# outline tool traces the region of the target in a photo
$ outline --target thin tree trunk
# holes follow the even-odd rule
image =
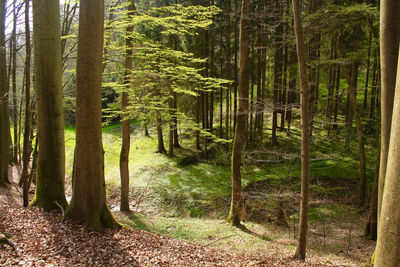
[[[310,114],[310,100],[305,53],[303,30],[302,28],[300,10],[300,0],[293,0],[293,7],[295,31],[296,35],[297,52],[299,65],[301,96],[301,109],[302,127],[301,142],[302,146],[301,153],[301,201],[300,212],[299,235],[297,248],[294,256],[295,258],[304,260],[305,258],[307,238],[308,222],[308,216],[310,189],[309,187],[310,183]]]
[[[240,30],[240,69],[239,92],[239,107],[237,121],[232,153],[232,197],[230,211],[227,219],[233,226],[240,226],[241,198],[241,172],[240,174],[241,165],[242,149],[246,140],[247,130],[248,104],[249,85],[248,64],[249,51],[248,50],[248,34],[249,4],[249,0],[242,0],[242,8]]]
[[[378,81],[377,68],[378,70],[378,60],[376,56],[375,57],[372,73],[372,85],[370,103],[369,114],[369,118],[370,118],[374,117],[375,105],[375,98],[377,89]]]
[[[133,63],[133,40],[131,36],[134,30],[132,25],[129,25],[126,30],[127,37],[125,42],[126,48],[126,52],[124,68],[124,76],[123,80],[124,90],[122,93],[121,100],[122,116],[121,114],[122,137],[122,141],[120,155],[120,168],[121,186],[121,190],[120,211],[129,211],[129,162],[130,140],[130,131],[129,100],[129,90],[131,83],[131,74]],[[135,9],[135,0],[131,0],[127,8],[129,21],[132,19],[133,13]]]
[[[12,81],[13,103],[13,115],[14,133],[13,131],[14,137],[14,149],[13,160],[16,164],[18,161],[19,150],[20,146],[18,136],[18,112],[17,95],[16,91],[17,91],[16,77],[17,55],[16,32],[17,16],[15,4],[15,0],[13,3],[13,20],[12,43],[12,49],[11,47],[12,53]]]
[[[372,33],[370,29],[369,36],[369,43],[368,50],[367,63],[366,76],[365,83],[364,98],[364,102],[363,104],[364,110],[367,106],[368,90],[370,69],[370,65],[371,49],[372,37]]]
[[[238,4],[238,0],[234,0],[235,13],[234,26],[234,90],[233,107],[234,105],[233,112],[233,130],[235,131],[236,127],[237,115],[237,104],[238,98],[237,100],[238,88],[238,59],[239,39],[238,18],[239,14]]]
[[[254,100],[254,86],[255,80],[254,69],[254,59],[255,55],[254,48],[254,44],[252,44],[251,49],[250,68],[251,76],[250,81],[251,85],[250,94],[250,113],[249,132],[248,137],[250,142],[254,141],[253,140],[253,128]]]
[[[378,189],[379,170],[380,162],[380,145],[378,145],[378,147],[375,166],[374,179],[373,189],[371,195],[370,205],[370,209],[368,214],[368,218],[365,230],[364,236],[368,239],[372,240],[376,240],[377,238],[377,211]],[[376,142],[380,142],[379,138]]]
[[[333,129],[337,129],[338,125],[337,127],[338,110],[340,98],[339,94],[340,86],[340,65],[337,65],[337,70],[336,75],[337,73],[336,79],[336,83],[335,98],[334,103],[335,101],[334,110],[334,116]]]
[[[6,50],[1,48],[0,53],[0,186],[4,186],[9,183],[8,174],[9,155],[10,139],[10,127],[9,123],[8,102],[8,90],[6,72],[7,72],[6,63]],[[5,47],[5,28],[6,6],[6,0],[0,0],[0,43],[2,47]]]
[[[27,207],[29,203],[29,197],[28,170],[29,166],[31,149],[30,144],[30,137],[29,139],[30,131],[30,121],[31,117],[30,110],[30,75],[31,53],[30,35],[29,16],[29,0],[25,0],[25,29],[26,47],[25,70],[26,74],[25,85],[25,128],[24,132],[23,155],[23,167],[20,180],[23,187],[23,206]]]
[[[292,116],[292,110],[294,103],[295,105],[296,97],[296,84],[297,72],[297,68],[295,65],[297,57],[296,48],[294,47],[291,52],[290,58],[289,77],[288,99],[288,102],[286,108],[287,129],[287,135],[290,135]]]
[[[170,98],[168,100],[168,107],[170,120],[169,123],[169,143],[168,156],[170,157],[174,156],[174,131],[173,115],[173,110],[172,112],[173,106],[173,100],[174,99]],[[171,88],[170,89],[171,91]]]
[[[166,152],[163,139],[162,126],[162,121],[161,114],[159,110],[156,111],[157,121],[157,130],[158,144],[158,148],[157,152],[160,153],[166,153]]]
[[[226,69],[225,67],[226,75],[226,79],[229,80],[231,79],[231,51],[230,47],[231,37],[231,24],[230,17],[231,7],[230,9],[231,0],[226,0],[225,9],[226,7],[225,13],[226,11],[226,28],[225,43],[226,41],[225,50],[225,61]],[[230,99],[231,89],[229,84],[228,84],[226,89],[225,96],[226,107],[225,122],[225,137],[228,141],[230,139],[229,130],[230,130],[229,126],[230,120]],[[229,149],[229,143],[226,143],[226,144],[225,148],[227,152]]]
[[[357,84],[358,70],[358,63],[354,62],[356,63],[352,63],[350,75],[348,76],[349,92],[350,99],[352,111],[356,124],[357,133],[358,139],[359,152],[360,162],[360,184],[359,203],[359,207],[362,207],[364,205],[366,196],[366,184],[367,180],[366,175],[366,159],[364,143],[364,137],[363,128],[357,102],[356,95]]]

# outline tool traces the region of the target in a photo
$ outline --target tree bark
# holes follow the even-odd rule
[[[25,0],[25,36],[26,46],[25,69],[26,76],[25,81],[25,127],[24,132],[23,155],[23,167],[20,181],[23,188],[23,203],[24,207],[27,207],[29,203],[29,198],[28,193],[29,189],[28,178],[28,170],[29,166],[31,149],[30,132],[31,120],[30,103],[31,103],[30,96],[30,89],[31,85],[30,80],[31,49],[30,39],[29,12],[29,0]]]
[[[366,185],[367,181],[366,174],[366,160],[364,140],[364,135],[362,123],[357,101],[356,96],[357,83],[358,73],[358,64],[359,63],[355,62],[351,64],[351,71],[349,71],[348,79],[349,90],[349,94],[351,105],[352,112],[356,123],[356,127],[358,140],[359,151],[360,165],[360,182],[359,203],[359,207],[363,206],[365,202],[366,194]]]
[[[164,145],[162,129],[162,121],[161,114],[159,110],[156,110],[157,122],[157,127],[156,125],[157,130],[158,146],[157,152],[160,153],[166,153],[166,150]]]
[[[9,183],[8,176],[9,153],[10,141],[10,127],[9,123],[8,102],[8,90],[6,74],[7,71],[6,66],[5,34],[5,28],[6,6],[6,0],[0,0],[0,43],[2,48],[0,51],[0,186],[4,186]]]
[[[64,119],[61,64],[61,47],[59,1],[51,0],[34,0],[32,6],[33,10],[34,52],[35,89],[36,93],[37,109],[38,133],[37,135],[39,148],[38,157],[38,169],[35,196],[31,204],[39,206],[47,210],[57,209],[60,204],[65,210],[68,205],[65,195],[64,187],[65,181],[65,156],[64,133]]]
[[[377,219],[378,221],[377,214],[377,210],[378,188],[379,171],[380,161],[380,145],[378,145],[378,150],[376,158],[375,166],[374,179],[373,189],[371,194],[370,207],[367,223],[365,230],[364,236],[368,239],[372,240],[376,240],[377,238],[377,224],[378,226]],[[380,142],[379,138],[376,142]]]
[[[400,141],[398,137],[400,134],[400,81],[398,78],[396,82],[391,128],[387,159],[385,182],[381,203],[381,207],[378,226],[378,238],[375,253],[375,259],[374,266],[398,266],[400,259],[400,203],[400,181],[399,177],[400,169],[400,151],[399,149]],[[400,77],[400,64],[398,63],[397,77]]]
[[[226,75],[226,79],[229,80],[231,79],[231,51],[230,47],[231,37],[231,24],[230,19],[231,13],[230,15],[231,10],[230,6],[231,4],[231,0],[225,0],[226,23],[226,33],[225,40],[226,44],[225,49],[225,61],[226,69],[225,67]],[[229,125],[230,121],[230,100],[231,88],[230,84],[228,84],[226,89],[225,96],[226,107],[225,122],[225,136],[226,140],[230,139],[229,131],[230,129]],[[227,152],[229,149],[229,143],[226,143],[226,144],[225,148]]]
[[[130,133],[129,98],[129,94],[128,90],[130,89],[132,75],[131,74],[133,62],[132,56],[133,54],[133,40],[131,36],[133,32],[133,25],[129,25],[126,29],[126,33],[127,37],[125,41],[126,49],[126,53],[124,67],[125,68],[123,81],[124,89],[121,96],[121,100],[122,114],[121,118],[122,136],[122,142],[120,154],[120,168],[121,186],[121,190],[120,211],[129,211],[129,162],[130,140]],[[131,0],[127,8],[129,22],[132,18],[135,8],[135,0]]]
[[[233,146],[232,155],[232,197],[230,211],[227,219],[233,226],[240,226],[241,196],[241,173],[240,175],[242,150],[244,144],[246,140],[247,130],[248,105],[249,86],[248,63],[249,52],[248,49],[248,34],[249,4],[249,0],[242,0],[242,8],[240,28],[240,69],[239,92],[239,101],[238,114]]]
[[[296,36],[297,52],[299,67],[301,94],[301,112],[302,124],[301,143],[302,147],[301,152],[301,201],[300,212],[299,235],[298,243],[294,258],[305,260],[307,238],[308,222],[308,216],[310,188],[309,189],[310,181],[310,118],[310,96],[307,72],[307,68],[305,54],[304,39],[301,21],[300,6],[300,0],[293,0],[293,7],[295,31]]]
[[[385,183],[385,178],[387,167],[389,144],[390,138],[394,96],[396,80],[397,62],[399,52],[400,30],[400,2],[396,0],[382,0],[380,6],[380,47],[381,69],[381,157],[378,196],[378,219],[382,204],[382,200]]]
[[[104,152],[102,142],[101,113],[101,93],[102,71],[103,35],[104,27],[104,4],[103,0],[80,0],[79,17],[78,53],[77,66],[76,137],[75,159],[73,174],[74,177],[72,197],[70,207],[67,211],[67,216],[82,221],[91,229],[97,231],[102,231],[103,227],[118,227],[119,225],[113,217],[106,203],[106,194],[104,170]]]
[[[370,65],[371,49],[372,37],[372,33],[370,29],[369,36],[369,42],[368,51],[367,64],[366,77],[365,82],[364,99],[363,105],[364,109],[367,108],[368,89],[369,85],[370,67]]]

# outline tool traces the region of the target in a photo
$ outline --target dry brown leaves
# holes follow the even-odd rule
[[[226,251],[216,250],[160,236],[144,231],[137,231],[126,229],[117,230],[107,229],[102,233],[90,232],[80,223],[67,219],[63,221],[60,213],[55,211],[47,213],[38,208],[34,207],[28,209],[11,207],[2,204],[0,215],[0,231],[12,235],[11,239],[17,244],[21,257],[7,245],[0,245],[0,266],[7,266],[148,266],[317,266],[286,258],[264,258],[260,256],[238,256]]]

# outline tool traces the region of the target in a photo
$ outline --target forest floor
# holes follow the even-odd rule
[[[80,223],[63,217],[61,210],[48,213],[36,207],[22,208],[21,191],[16,182],[20,169],[14,166],[10,171],[10,176],[14,181],[6,188],[0,188],[0,232],[7,236],[15,247],[10,246],[4,243],[0,244],[0,266],[7,266],[324,266],[321,258],[308,257],[307,262],[291,260],[291,255],[283,252],[271,251],[267,254],[259,253],[255,254],[241,255],[221,249],[216,249],[206,245],[201,245],[165,237],[143,230],[137,230],[126,227],[118,230],[107,229],[102,233],[90,232]],[[331,261],[325,261],[325,265],[339,265],[339,263]]]
[[[8,235],[18,248],[18,253],[5,244],[0,244],[0,266],[123,266],[337,266],[367,266],[375,245],[374,241],[366,240],[363,236],[368,207],[357,208],[359,165],[357,152],[343,153],[341,134],[332,134],[328,139],[322,127],[319,132],[317,121],[312,146],[311,177],[311,198],[309,220],[308,248],[305,262],[291,260],[295,250],[299,211],[300,173],[299,147],[300,133],[295,124],[290,137],[283,132],[279,133],[280,147],[245,147],[242,171],[244,206],[242,217],[245,228],[239,229],[228,225],[224,219],[228,211],[230,199],[230,154],[211,144],[208,158],[202,158],[201,153],[193,149],[193,140],[181,134],[181,149],[176,149],[174,158],[155,152],[157,139],[151,131],[152,137],[146,137],[133,126],[130,160],[130,187],[131,213],[119,213],[119,150],[121,142],[119,124],[104,127],[103,137],[108,203],[115,217],[127,227],[120,230],[106,230],[101,234],[88,231],[81,224],[62,217],[61,211],[46,213],[37,208],[22,208],[21,190],[15,183],[20,171],[19,167],[13,167],[10,174],[15,181],[6,189],[0,187],[0,232]],[[73,128],[66,126],[66,169],[67,199],[71,196],[70,185],[75,133]],[[366,146],[368,166],[367,173],[371,185],[376,151],[371,137]]]

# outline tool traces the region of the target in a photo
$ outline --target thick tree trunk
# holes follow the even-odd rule
[[[59,1],[34,0],[32,5],[33,9],[34,50],[35,76],[35,86],[37,106],[38,136],[39,147],[38,158],[38,169],[35,195],[32,204],[40,206],[46,210],[57,209],[60,204],[65,210],[68,205],[66,200],[64,188],[65,180],[65,156],[64,133],[64,119],[61,64],[61,47]]]
[[[300,0],[293,0],[293,7],[295,31],[296,35],[297,52],[299,65],[301,96],[301,109],[302,127],[301,142],[302,146],[301,153],[301,199],[300,213],[299,236],[297,248],[294,257],[295,258],[304,260],[305,258],[307,238],[308,222],[308,216],[310,188],[309,189],[310,181],[310,111],[310,99],[305,52],[303,31],[301,22],[300,7]]]
[[[103,0],[80,0],[77,71],[76,132],[76,139],[75,158],[73,174],[74,177],[72,197],[70,207],[67,212],[67,216],[85,222],[89,229],[100,231],[105,227],[118,227],[119,225],[113,217],[106,203],[106,194],[104,170],[104,152],[102,142],[101,113],[101,93],[102,71],[103,35],[104,25],[104,4]]]
[[[10,127],[9,123],[8,102],[8,90],[6,74],[7,71],[6,66],[6,50],[1,48],[0,53],[0,186],[5,186],[9,182],[8,177],[9,152],[10,142]],[[0,0],[0,41],[1,47],[5,48],[5,27],[6,5],[6,0]]]
[[[381,157],[378,196],[378,219],[380,216],[380,209],[382,205],[382,200],[385,182],[385,178],[387,167],[389,143],[390,139],[392,115],[393,111],[393,104],[396,80],[397,62],[399,51],[400,29],[400,2],[396,0],[382,0],[380,6],[380,46],[381,68]]]
[[[241,197],[241,173],[240,175],[242,150],[244,144],[246,140],[247,130],[248,105],[249,86],[248,63],[249,52],[248,49],[248,38],[249,0],[242,0],[242,8],[240,30],[240,69],[239,92],[239,105],[237,121],[232,153],[232,197],[229,215],[227,220],[234,226],[240,226]]]
[[[375,259],[374,266],[380,267],[383,266],[398,266],[400,259],[400,203],[400,181],[399,177],[400,169],[400,151],[399,149],[400,141],[398,137],[400,134],[400,80],[397,78],[395,97],[394,101],[391,127],[390,140],[388,149],[385,182],[381,203],[381,207],[378,226],[378,237],[375,253]],[[397,72],[397,77],[400,77],[400,67]]]

